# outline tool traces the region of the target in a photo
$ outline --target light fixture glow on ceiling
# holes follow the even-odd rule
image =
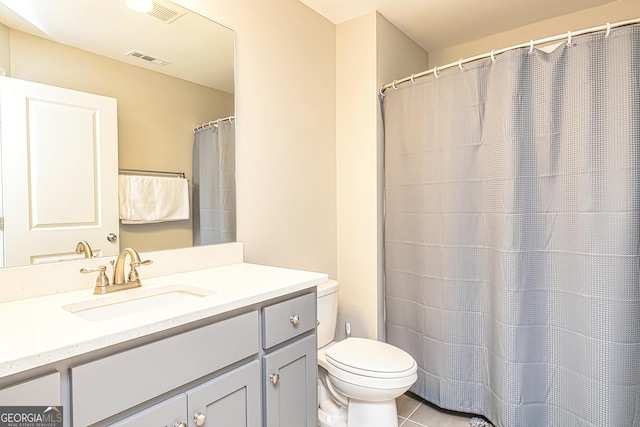
[[[131,9],[137,12],[143,13],[147,13],[153,10],[153,0],[125,0],[125,4]]]

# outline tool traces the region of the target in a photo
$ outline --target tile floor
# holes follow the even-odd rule
[[[421,398],[410,393],[406,393],[397,399],[397,409],[399,418],[398,423],[399,427],[469,427],[469,423],[473,415],[444,410],[421,399]]]

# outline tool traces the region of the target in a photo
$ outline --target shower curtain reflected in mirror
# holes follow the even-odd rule
[[[636,26],[613,30],[610,37],[594,34],[574,38],[571,47],[564,43],[550,53],[525,49],[508,51],[492,59],[465,64],[464,70],[453,68],[385,92],[385,268],[387,341],[408,351],[419,362],[419,378],[412,391],[443,408],[484,415],[498,427],[595,426],[640,426],[640,28]]]
[[[193,158],[193,245],[204,245],[231,242],[236,241],[236,195],[235,172],[235,122],[228,120],[223,120],[216,125],[208,126],[196,131],[194,135]]]

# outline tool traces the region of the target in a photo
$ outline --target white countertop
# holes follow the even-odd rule
[[[242,263],[147,279],[142,276],[142,287],[104,295],[93,295],[93,289],[88,289],[4,303],[0,304],[0,378],[144,336],[245,307],[294,292],[311,288],[328,280],[325,274]],[[103,321],[88,321],[64,309],[65,305],[88,302],[116,296],[128,297],[138,292],[148,292],[169,285],[186,285],[214,292],[214,294],[164,307],[154,308]]]

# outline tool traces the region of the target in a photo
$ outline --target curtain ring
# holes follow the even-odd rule
[[[396,86],[396,80],[393,80],[392,84],[392,88],[397,91],[399,89]]]
[[[385,85],[381,86],[379,91],[379,95],[384,98],[385,94],[384,96],[384,92],[383,90],[384,86]]]
[[[495,63],[496,61],[495,54],[495,50],[494,48],[491,52],[491,59],[492,63]]]
[[[571,46],[572,44],[572,36],[571,31],[568,31],[568,37],[567,46]]]
[[[606,24],[606,31],[605,38],[609,38],[610,37],[611,29],[611,25],[608,21]]]
[[[416,83],[414,77],[415,74],[413,74],[410,76],[410,80],[414,86]]]
[[[529,54],[532,54],[534,50],[534,40],[532,40],[534,39],[530,40],[530,45]]]
[[[436,79],[440,78],[439,77],[437,70],[437,66],[435,66],[433,70],[433,73]]]
[[[459,69],[462,71],[464,71],[464,68],[462,64],[463,59],[461,57],[460,60],[458,62]]]

